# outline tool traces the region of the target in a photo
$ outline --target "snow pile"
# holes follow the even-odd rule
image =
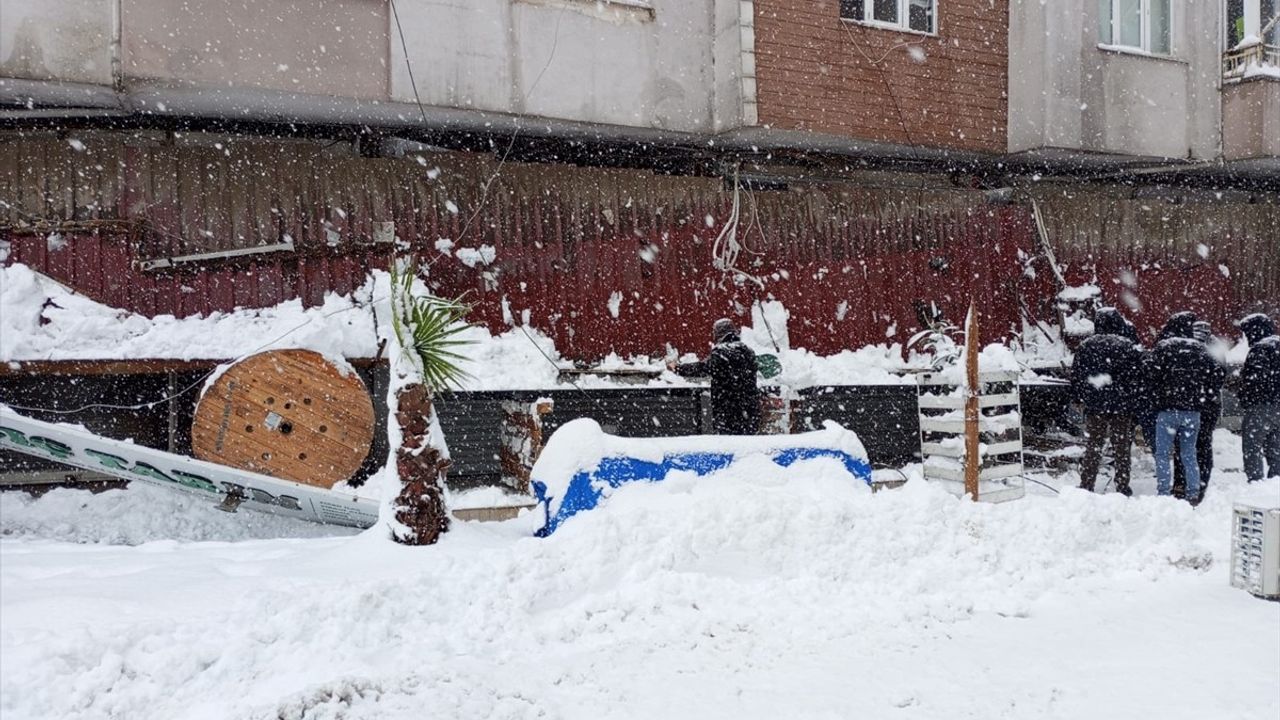
[[[388,313],[389,275],[380,271],[350,296],[326,295],[323,307],[304,309],[298,299],[271,308],[179,318],[164,316],[151,318],[111,308],[74,293],[22,264],[0,268],[0,361],[152,358],[175,359],[233,359],[273,348],[305,348],[333,357],[364,358],[377,354],[379,337],[389,335],[389,327],[376,328],[370,304],[378,306],[380,317]],[[910,384],[912,372],[929,369],[934,357],[912,352],[905,360],[902,346],[896,343],[862,347],[826,356],[790,347],[787,325],[790,316],[782,304],[771,300],[753,307],[753,325],[743,329],[743,340],[757,352],[778,355],[783,372],[769,382],[796,390],[819,385],[881,384]],[[560,370],[574,367],[560,356],[552,339],[526,323],[493,336],[483,327],[472,327],[459,336],[470,343],[463,350],[469,361],[463,365],[471,377],[462,383],[462,390],[487,391],[572,387],[559,379]],[[664,358],[611,356],[597,365],[601,369],[650,371],[649,386],[684,387],[699,384],[665,371]],[[620,383],[606,375],[587,375],[574,380],[581,387],[614,388]],[[694,360],[691,352],[682,359]]]
[[[1251,62],[1245,68],[1241,76],[1244,80],[1263,77],[1268,78],[1280,79],[1280,66],[1268,64],[1261,64]]]
[[[377,341],[372,313],[366,308],[371,286],[367,285],[351,296],[326,295],[322,307],[304,309],[299,299],[261,310],[243,310],[184,318],[162,315],[151,319],[108,307],[77,294],[21,264],[0,269],[0,361],[31,360],[150,358],[179,359],[224,359],[275,348],[304,348],[335,356],[368,357],[376,353]]]
[[[922,481],[882,494],[804,469],[766,465],[691,480],[626,486],[615,491],[607,511],[584,514],[547,540],[528,538],[531,516],[500,525],[460,524],[434,549],[398,548],[371,532],[355,538],[107,548],[1,542],[0,711],[6,719],[328,718],[393,720],[431,716],[455,718],[722,718],[765,717],[1058,718],[1062,717],[1271,718],[1280,651],[1280,619],[1272,606],[1226,586],[1230,501],[1243,483],[1225,478],[1199,510],[1169,499],[1096,495],[1074,490],[998,506],[966,502]],[[977,693],[962,667],[982,678]],[[1191,666],[1191,682],[1169,681]],[[1280,480],[1257,489],[1280,494]]]
[[[673,480],[692,481],[697,477],[720,471],[738,476],[759,471],[768,474],[768,465],[807,467],[809,472],[820,475],[834,474],[850,484],[865,485],[870,479],[870,466],[865,449],[855,434],[828,420],[823,430],[789,435],[743,436],[698,436],[650,438],[627,438],[607,435],[596,421],[583,417],[565,424],[551,436],[532,470],[533,487],[548,522],[539,532],[547,535],[574,514],[597,507],[598,501],[623,485],[641,481],[652,482]]]
[[[26,538],[115,545],[135,545],[158,541],[234,541],[264,538],[293,537],[313,537],[352,534],[354,530],[337,526],[323,526],[286,517],[245,510],[233,514],[219,510],[211,497],[134,482],[127,488],[94,493],[85,490],[55,489],[37,498],[22,492],[0,492],[0,536],[7,538]]]
[[[931,358],[913,355],[912,362],[904,362],[901,345],[896,344],[865,346],[856,350],[845,350],[833,355],[823,356],[801,349],[787,349],[777,352],[783,371],[769,382],[794,389],[828,385],[876,385],[909,384],[913,381],[909,371],[928,369]],[[771,348],[753,347],[758,352],[774,353]]]

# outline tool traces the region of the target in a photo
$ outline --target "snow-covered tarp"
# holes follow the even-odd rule
[[[545,523],[537,534],[547,536],[574,514],[595,508],[612,490],[629,483],[662,481],[679,476],[705,476],[715,473],[747,470],[762,461],[782,467],[803,466],[818,474],[844,474],[850,483],[870,484],[871,470],[866,451],[856,434],[828,420],[823,429],[802,434],[766,436],[698,436],[647,438],[625,438],[609,435],[594,420],[583,418],[566,423],[553,434],[531,472],[534,492],[545,513]]]

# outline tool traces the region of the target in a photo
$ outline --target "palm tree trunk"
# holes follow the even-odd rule
[[[432,425],[438,421],[434,412],[432,395],[425,385],[416,383],[401,388],[397,393],[397,407],[396,418],[402,433],[402,444],[397,450],[397,468],[402,487],[396,502],[396,519],[400,525],[395,534],[395,541],[409,545],[433,545],[449,527],[449,518],[444,499],[444,482],[450,462],[445,451],[432,445]]]

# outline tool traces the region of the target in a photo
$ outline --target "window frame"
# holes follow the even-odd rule
[[[1258,36],[1262,43],[1271,45],[1280,44],[1280,23],[1272,27],[1270,33],[1263,34],[1262,30],[1280,10],[1280,0],[1256,0],[1252,2],[1245,0],[1237,0],[1239,12],[1233,19],[1232,2],[1225,3],[1224,16],[1224,50],[1235,50],[1248,36]],[[1233,20],[1240,20],[1240,37],[1233,42]],[[1263,7],[1269,4],[1270,8]]]
[[[931,36],[937,36],[939,32],[940,21],[939,8],[942,0],[929,0],[932,9],[931,20],[932,27],[928,30],[920,30],[910,27],[910,8],[911,0],[896,0],[899,20],[897,23],[874,19],[874,6],[875,0],[851,0],[854,6],[861,9],[860,17],[850,17],[843,14],[844,2],[837,3],[841,21],[850,22],[885,30]]]
[[[1107,20],[1110,38],[1105,41],[1100,40],[1100,45],[1107,49],[1144,54],[1156,57],[1169,58],[1174,56],[1174,0],[1139,0],[1139,45],[1132,45],[1121,40],[1121,26],[1122,0],[1107,0],[1107,5],[1110,11],[1110,18]],[[1168,20],[1168,47],[1160,51],[1152,49],[1152,4],[1161,2],[1165,3]]]

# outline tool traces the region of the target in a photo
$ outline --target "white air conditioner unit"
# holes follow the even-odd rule
[[[1280,598],[1280,507],[1260,507],[1236,504],[1233,513],[1231,575],[1232,586],[1244,589],[1257,596],[1270,599]]]

